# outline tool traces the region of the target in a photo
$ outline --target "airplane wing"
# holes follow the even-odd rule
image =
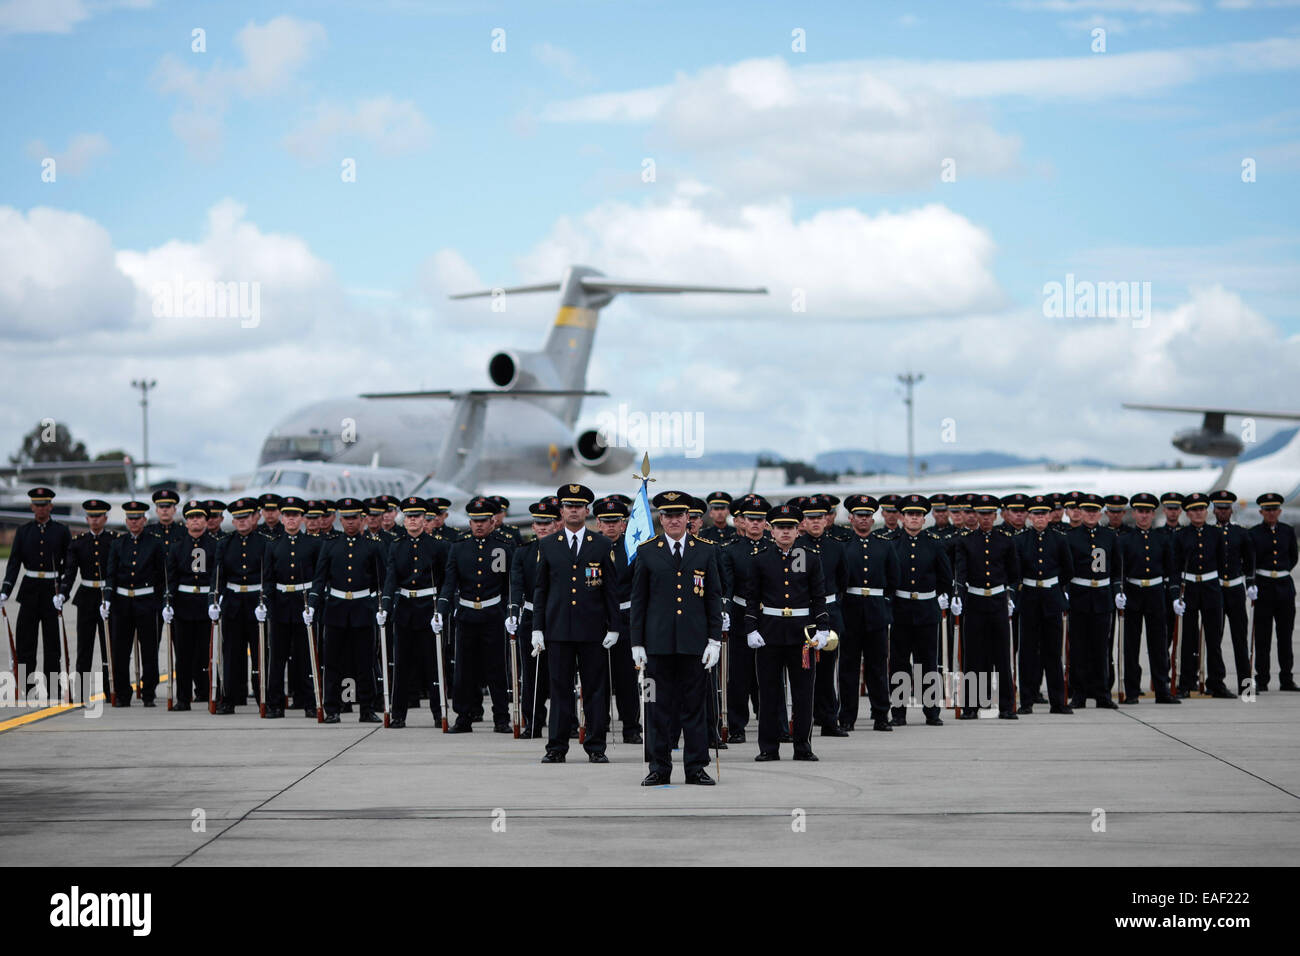
[[[659,294],[694,293],[768,294],[766,287],[740,287],[703,285],[615,279],[602,276],[585,276],[580,279],[582,287],[590,291],[617,293],[627,292],[634,293],[652,293]]]
[[[532,389],[522,388],[509,390],[495,389],[445,390],[430,390],[401,392],[363,393],[358,397],[374,399],[431,398],[462,399],[466,397],[479,399],[492,398],[539,397],[606,396],[610,393],[603,390],[555,389]]]
[[[1123,403],[1122,407],[1129,409],[1203,414],[1207,416],[1216,416],[1221,430],[1223,423],[1223,417],[1227,415],[1284,420],[1300,420],[1300,412],[1267,412],[1197,406],[1173,406]]]
[[[523,286],[508,287],[497,289],[482,290],[450,295],[449,299],[465,299],[490,296],[494,294],[510,294],[559,291],[560,287],[560,282],[550,282]]]
[[[168,463],[137,463],[128,457],[123,459],[95,461],[70,461],[36,462],[0,467],[0,478],[52,475],[88,475],[121,474],[127,469],[154,468],[167,468],[173,466]]]

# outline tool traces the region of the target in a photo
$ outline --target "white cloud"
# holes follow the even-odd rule
[[[1218,0],[1217,6],[1221,9],[1241,10],[1246,9],[1261,9],[1295,7],[1300,5],[1300,0]]]
[[[1175,14],[1192,14],[1200,12],[1200,4],[1191,0],[1017,0],[1012,5],[1023,10],[1062,13],[1074,13],[1088,11],[1125,12],[1156,15]]]
[[[428,147],[432,139],[432,127],[422,112],[410,101],[397,102],[387,96],[358,101],[353,107],[327,102],[318,104],[313,115],[285,135],[284,144],[288,150],[303,160],[321,160],[341,144],[345,148],[359,140],[375,146],[382,152],[391,155],[418,151]]]
[[[593,75],[581,65],[580,59],[571,51],[547,42],[543,42],[533,47],[534,58],[542,65],[550,69],[571,82],[585,87],[595,81]]]
[[[27,151],[29,157],[41,161],[47,158],[54,158],[56,165],[56,173],[77,176],[85,173],[96,159],[110,151],[109,141],[104,135],[97,133],[81,133],[72,137],[66,149],[60,153],[55,153],[41,140],[35,140],[28,144]]]
[[[117,8],[143,9],[152,5],[152,0],[97,0],[90,2],[83,0],[0,0],[0,34],[68,34],[79,24],[98,14]]]

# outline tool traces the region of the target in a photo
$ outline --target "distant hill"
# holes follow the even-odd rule
[[[916,455],[918,471],[923,463],[927,474],[1039,464],[1050,460],[1042,457],[1032,459],[1001,452],[947,452]],[[882,472],[905,473],[907,468],[907,456],[853,449],[829,451],[818,455],[811,464],[820,471],[834,473],[854,472],[861,474]],[[769,450],[756,452],[716,452],[693,458],[661,456],[653,460],[656,467],[667,469],[711,470],[752,468],[760,458],[780,460],[782,455]],[[1102,468],[1109,463],[1094,459],[1082,459],[1068,463]]]

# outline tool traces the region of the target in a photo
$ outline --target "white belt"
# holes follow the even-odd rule
[[[885,589],[865,587],[850,587],[846,589],[846,593],[861,596],[885,596]]]
[[[347,600],[361,599],[371,596],[371,592],[369,588],[353,591],[346,591],[333,588],[329,588],[329,592],[330,596],[340,599]]]
[[[1290,571],[1277,571],[1262,569],[1257,569],[1256,574],[1275,579],[1282,579],[1290,576]]]
[[[999,585],[992,588],[978,588],[967,585],[966,587],[968,595],[973,594],[980,596],[990,597],[1005,592],[1005,586]]]
[[[433,587],[419,589],[397,589],[400,595],[407,598],[413,598],[427,597],[436,594],[437,589]]]
[[[1221,586],[1225,588],[1230,588],[1245,583],[1245,576],[1243,575],[1229,580],[1225,580],[1221,581]]]
[[[500,602],[501,596],[497,596],[483,600],[467,600],[459,597],[458,602],[461,606],[469,608],[478,609],[492,606]]]
[[[255,584],[251,585],[245,584],[234,584],[228,582],[226,586],[230,591],[238,593],[260,592],[262,588],[262,584]]]
[[[621,602],[619,605],[619,610],[630,610],[631,604],[633,602],[629,601]]]
[[[837,595],[826,595],[824,599],[825,603],[835,603],[837,600]]]
[[[782,617],[799,617],[808,616],[810,612],[808,608],[771,608],[764,606],[762,609],[762,613],[769,616]]]
[[[743,597],[733,596],[732,603],[738,606],[744,607],[747,606],[747,602]]]
[[[1049,588],[1059,584],[1059,579],[1056,575],[1045,579],[1022,578],[1022,585],[1035,588]]]
[[[179,592],[196,594],[203,593],[209,593],[210,589],[208,586],[186,585],[178,585],[177,589]]]
[[[524,601],[523,606],[523,610],[528,611],[533,611],[534,607],[533,603],[529,601]]]
[[[96,588],[103,588],[105,583],[103,580],[87,580],[83,579],[81,583],[83,587]]]
[[[154,589],[151,585],[147,587],[133,589],[120,587],[115,587],[115,592],[120,595],[129,597],[144,596],[154,593]]]
[[[1127,578],[1127,583],[1143,588],[1153,587],[1164,583],[1164,578],[1159,576],[1149,579]]]
[[[909,592],[901,590],[895,590],[895,596],[912,600],[928,600],[936,597],[936,591],[918,592]]]
[[[1109,586],[1110,582],[1109,577],[1097,580],[1086,578],[1075,577],[1070,580],[1072,584],[1088,587],[1100,587]]]
[[[1182,577],[1186,580],[1198,583],[1201,582],[1217,579],[1218,575],[1216,570],[1202,574],[1196,574],[1184,572]]]
[[[280,592],[291,593],[308,589],[311,585],[311,582],[301,582],[303,583],[291,584],[277,583],[276,587]]]
[[[58,571],[40,571],[25,569],[26,576],[41,579],[54,579],[58,577]]]

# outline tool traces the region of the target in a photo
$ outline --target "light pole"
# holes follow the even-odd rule
[[[904,404],[907,408],[907,437],[908,483],[912,483],[914,479],[913,422],[913,386],[923,380],[924,375],[909,372],[904,375],[897,375],[898,380],[905,386]]]
[[[141,379],[132,381],[132,387],[140,389],[142,396],[140,402],[142,408],[143,442],[142,455],[145,467],[143,480],[145,488],[148,489],[148,465],[149,461],[148,438],[148,392],[157,386],[156,380],[149,380]]]

